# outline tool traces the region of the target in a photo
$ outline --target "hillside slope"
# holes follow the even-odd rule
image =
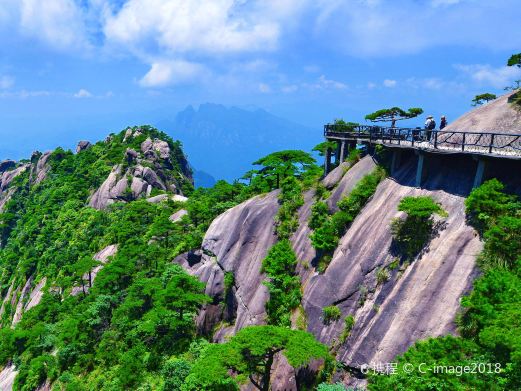
[[[463,201],[473,185],[463,172],[444,167],[428,180],[423,190],[414,188],[414,162],[404,165],[395,178],[386,179],[379,185],[375,195],[358,216],[340,242],[326,271],[322,274],[316,270],[316,254],[309,239],[311,231],[307,225],[314,198],[312,190],[304,194],[305,203],[299,210],[299,227],[292,238],[293,247],[299,260],[298,269],[304,294],[302,302],[306,313],[307,329],[321,341],[335,347],[338,359],[348,366],[355,368],[369,362],[389,362],[398,354],[402,353],[417,340],[455,332],[455,317],[460,307],[459,300],[469,289],[477,273],[475,259],[483,247],[474,230],[466,224]],[[189,266],[184,255],[177,260],[207,284],[207,292],[213,294],[215,309],[220,304],[237,308],[236,317],[226,316],[226,311],[216,312],[207,307],[199,317],[207,331],[224,321],[230,326],[218,327],[214,335],[214,340],[222,340],[223,333],[233,333],[248,324],[263,324],[262,310],[268,298],[262,283],[265,277],[260,271],[262,259],[275,240],[273,218],[278,208],[276,191],[264,197],[251,200],[237,206],[214,221],[210,227],[203,243],[201,261],[196,260]],[[396,258],[391,248],[390,222],[401,213],[396,211],[398,203],[404,196],[428,195],[440,202],[449,215],[438,235],[430,244],[429,250],[411,265],[405,264],[391,271],[390,265]],[[331,210],[335,210],[338,200],[349,193],[362,177],[372,171],[375,165],[371,157],[367,156],[347,171],[349,165],[341,165],[323,181],[333,188],[328,202]],[[274,390],[292,389],[296,387],[288,368],[282,364],[275,373],[278,383]],[[322,310],[328,305],[338,305],[342,315],[339,320],[324,325]],[[344,326],[343,318],[348,315],[354,316],[355,326],[346,342],[339,342]],[[233,271],[236,283],[231,300],[224,286],[224,275]],[[391,275],[383,285],[377,281],[378,269],[387,269]],[[244,312],[253,308],[256,315],[244,321]],[[236,227],[241,233],[239,238],[236,230],[226,228]],[[244,287],[250,288],[244,295]],[[254,287],[264,293],[258,294]]]
[[[515,92],[510,92],[482,106],[476,108],[466,113],[447,126],[444,130],[483,132],[512,133],[521,134],[521,106],[509,103]]]

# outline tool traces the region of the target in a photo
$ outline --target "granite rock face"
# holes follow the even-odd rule
[[[12,160],[5,160],[0,162],[0,173],[11,170],[16,167],[16,162]]]
[[[12,195],[16,190],[16,188],[11,186],[13,180],[19,175],[26,171],[30,166],[30,164],[24,164],[14,168],[6,169],[6,171],[0,171],[0,213],[1,213],[6,203],[8,202]]]
[[[190,172],[184,157],[178,163],[187,170],[181,168],[181,172],[175,174],[172,170],[174,166],[173,161],[174,157],[168,143],[162,140],[147,138],[141,145],[139,151],[128,147],[125,153],[126,165],[115,165],[110,174],[97,190],[93,194],[89,201],[89,205],[97,209],[103,209],[117,201],[129,201],[144,197],[149,197],[153,189],[167,191],[182,196],[179,181],[179,176],[191,182]],[[129,129],[125,134],[124,143],[140,135],[141,131]],[[150,201],[154,202],[160,198],[155,198]]]
[[[454,320],[459,309],[460,298],[469,290],[476,273],[475,258],[482,248],[482,244],[473,229],[465,224],[464,197],[459,193],[471,191],[471,179],[466,179],[457,172],[443,171],[433,172],[421,190],[414,187],[415,164],[411,162],[403,167],[394,178],[384,180],[379,186],[375,194],[355,220],[341,241],[325,274],[315,274],[304,288],[304,305],[309,320],[308,329],[322,342],[338,346],[337,358],[349,366],[356,367],[373,362],[391,362],[396,355],[402,353],[417,340],[456,332]],[[392,239],[390,229],[391,220],[401,215],[397,210],[398,203],[404,196],[427,195],[440,202],[449,215],[435,238],[430,243],[427,251],[410,265],[391,270],[389,266],[396,258],[391,248]],[[343,315],[339,321],[326,325],[322,322],[322,309],[330,305],[338,305]],[[348,315],[355,316],[355,326],[346,343],[339,343],[338,339],[343,330],[343,318]],[[387,268],[391,278],[379,286],[376,275],[380,268]]]
[[[83,141],[79,141],[77,146],[76,149],[76,153],[78,153],[89,148],[92,144],[88,141],[82,140]]]
[[[217,341],[222,341],[225,336],[233,334],[245,326],[265,323],[265,304],[268,298],[267,288],[263,285],[264,275],[261,271],[262,262],[271,246],[276,242],[274,218],[278,210],[278,190],[265,195],[257,196],[227,211],[215,219],[206,233],[200,254],[185,254],[174,260],[206,284],[206,292],[214,301],[202,310],[198,318],[198,326],[200,330],[209,331],[220,321],[225,319],[233,325],[219,328],[213,337]],[[224,286],[224,273],[233,273],[235,282],[227,293]],[[222,310],[221,302],[227,307]]]
[[[452,167],[441,167],[432,171],[421,189],[415,188],[415,160],[411,159],[403,164],[394,177],[385,179],[342,238],[326,271],[320,274],[316,269],[316,254],[309,239],[311,232],[307,224],[315,198],[313,188],[304,194],[305,203],[299,211],[299,227],[291,239],[299,263],[297,267],[303,289],[303,304],[307,319],[307,329],[321,341],[334,347],[338,360],[351,367],[358,368],[365,363],[378,362],[391,362],[394,357],[403,352],[417,340],[456,332],[454,320],[460,308],[460,298],[468,292],[477,273],[475,258],[482,248],[482,244],[473,229],[465,223],[464,196],[470,192],[473,178]],[[278,209],[277,193],[273,192],[263,197],[256,197],[237,206],[215,219],[207,232],[200,252],[179,256],[176,261],[207,284],[206,291],[214,300],[199,313],[198,322],[200,330],[211,331],[224,319],[230,326],[217,327],[213,340],[220,341],[247,325],[265,323],[264,307],[269,295],[263,284],[264,276],[261,272],[261,263],[270,247],[276,242],[273,221]],[[409,265],[405,264],[393,269],[389,266],[397,257],[391,246],[390,221],[402,214],[396,209],[403,196],[429,195],[439,202],[448,213],[448,217],[440,221],[438,232],[422,255]],[[332,191],[327,203],[333,213],[338,201],[351,192],[361,178],[374,170],[376,164],[369,155],[352,167],[344,164],[323,180]],[[294,370],[280,361],[273,370],[278,389],[296,390]],[[325,325],[322,316],[323,307],[337,305],[343,315],[338,321]],[[349,315],[354,317],[355,325],[346,341],[339,341],[344,325],[343,319]],[[225,292],[223,280],[225,272],[234,272],[235,285],[230,292]],[[389,278],[385,283],[378,283],[376,274],[382,267],[388,270]],[[227,311],[234,315],[227,318]]]

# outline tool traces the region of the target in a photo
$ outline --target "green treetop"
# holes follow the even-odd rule
[[[289,176],[300,176],[315,167],[315,160],[310,154],[300,150],[282,150],[284,151],[275,152],[264,157],[254,162],[253,164],[262,166],[262,168],[256,172],[256,176],[265,179],[269,182],[275,181],[275,188],[279,188],[282,180]]]
[[[507,63],[508,66],[516,66],[521,68],[521,53],[516,53],[518,54],[513,54],[509,59]]]
[[[497,98],[498,97],[494,94],[488,93],[484,93],[482,94],[476,95],[472,101],[472,106],[476,106],[481,105]]]
[[[205,353],[194,365],[190,374],[185,381],[184,390],[238,390],[240,384],[249,379],[258,390],[266,391],[270,389],[270,378],[272,366],[277,353],[281,352],[293,368],[304,366],[314,359],[323,359],[327,361],[331,359],[326,346],[316,341],[312,335],[307,332],[274,326],[254,326],[244,328],[226,343],[211,345]]]
[[[378,110],[365,116],[365,120],[369,120],[372,122],[391,122],[391,126],[394,127],[396,121],[414,118],[423,113],[423,109],[419,108],[410,108],[406,111],[398,107],[392,107],[394,108],[384,109]]]

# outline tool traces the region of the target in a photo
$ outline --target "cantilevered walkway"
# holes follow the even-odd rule
[[[324,128],[324,135],[327,140],[337,142],[336,160],[340,162],[344,161],[349,149],[358,144],[380,144],[394,149],[391,171],[399,164],[400,151],[405,149],[414,150],[418,156],[418,168],[416,184],[420,187],[423,174],[423,162],[425,153],[446,154],[463,154],[470,155],[478,161],[475,183],[475,187],[481,183],[485,166],[485,157],[521,160],[521,133],[514,134],[490,132],[477,132],[428,130],[416,128],[396,128],[376,126],[351,126],[326,124]],[[331,165],[331,156],[334,151],[326,150],[325,172],[329,172]]]

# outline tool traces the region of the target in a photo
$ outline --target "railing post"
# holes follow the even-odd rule
[[[492,133],[491,135],[491,139],[489,149],[489,153],[492,153],[494,141],[494,136],[496,135]]]
[[[463,138],[462,143],[461,150],[464,151],[464,148],[466,140],[466,134],[467,133],[463,132]]]

